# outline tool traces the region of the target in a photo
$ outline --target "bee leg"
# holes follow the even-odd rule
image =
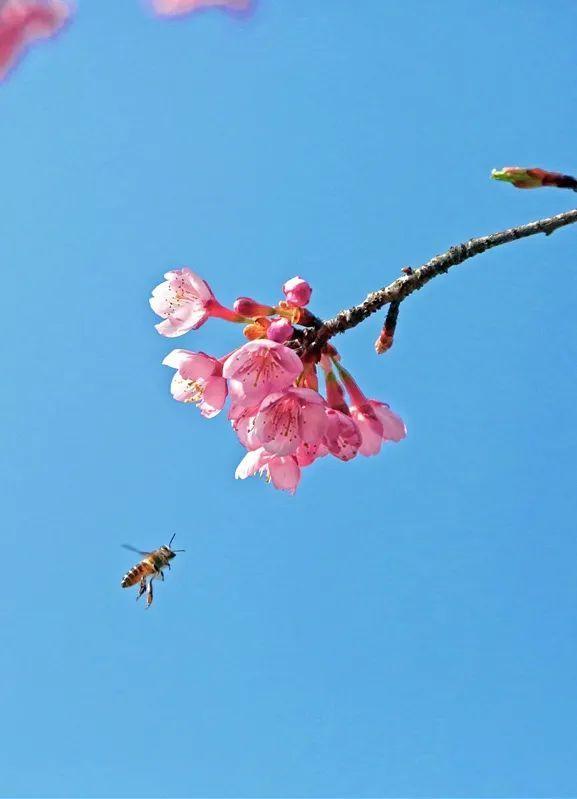
[[[147,589],[147,586],[146,577],[143,577],[140,582],[138,596],[137,594],[136,600],[138,601],[139,598],[144,594]]]
[[[147,597],[147,608],[149,608],[153,601],[153,595],[152,578],[151,578],[148,584]]]
[[[171,570],[171,567],[170,562],[166,562],[168,563],[166,564],[169,570]]]
[[[165,579],[164,574],[162,570],[158,570],[160,571],[158,572],[160,576],[162,581],[166,580]]]

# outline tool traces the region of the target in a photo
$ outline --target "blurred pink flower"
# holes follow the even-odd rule
[[[224,363],[223,376],[229,380],[229,389],[234,402],[246,405],[256,405],[271,393],[281,391],[289,386],[299,375],[302,369],[302,362],[295,352],[281,344],[265,339],[249,341],[233,353]]]
[[[171,384],[171,393],[175,400],[188,403],[196,403],[204,417],[211,418],[217,415],[223,407],[227,396],[227,386],[226,381],[222,376],[222,364],[216,359],[201,352],[193,352],[181,349],[175,349],[164,358],[163,364],[177,369]]]
[[[168,16],[176,16],[211,7],[215,7],[225,9],[231,11],[245,11],[249,9],[251,4],[251,0],[153,0],[153,8],[159,15]]]
[[[0,7],[0,81],[4,78],[10,69],[16,62],[28,45],[37,40],[51,37],[61,28],[71,15],[71,8],[62,0],[6,0]]]
[[[221,305],[216,299],[208,283],[186,267],[164,273],[165,281],[153,289],[150,305],[154,312],[166,320],[154,326],[160,334],[169,337],[176,337],[200,327],[210,317],[217,317],[233,322],[245,321],[242,317]]]
[[[327,429],[328,424],[325,412],[325,401],[315,390],[303,388],[287,388],[286,391],[273,393],[264,400],[260,407],[255,420],[255,436],[267,452],[279,455],[293,454],[301,444],[311,448],[311,454],[315,454]]]
[[[309,303],[312,293],[312,289],[309,283],[301,277],[297,276],[287,281],[283,286],[283,292],[289,304],[301,307],[305,306]]]
[[[235,474],[235,479],[243,479],[254,475],[258,472],[266,477],[277,489],[286,490],[294,494],[300,481],[301,471],[296,459],[292,455],[286,456],[273,455],[267,452],[262,447],[246,454],[237,467]]]

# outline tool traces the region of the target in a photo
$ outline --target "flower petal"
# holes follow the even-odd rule
[[[290,493],[294,494],[301,478],[301,470],[294,457],[290,456],[288,457],[282,457],[272,458],[267,465],[272,482],[276,489],[289,491]]]
[[[212,418],[218,414],[222,409],[226,400],[227,392],[227,385],[225,380],[220,377],[213,377],[208,379],[204,390],[202,399],[199,406],[202,415],[206,418]]]

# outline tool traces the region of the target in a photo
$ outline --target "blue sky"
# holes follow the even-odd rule
[[[3,220],[0,253],[4,276],[2,500],[5,556],[2,580],[0,671],[0,795],[16,797],[213,797],[576,796],[577,542],[575,537],[576,229],[499,248],[437,279],[402,307],[395,347],[380,359],[371,350],[381,320],[370,320],[337,341],[346,364],[369,395],[385,400],[405,418],[410,436],[375,458],[311,466],[294,498],[256,479],[235,483],[232,473],[242,453],[221,416],[209,422],[169,397],[170,370],[160,365],[171,344],[156,334],[147,296],[167,268],[188,265],[207,278],[223,303],[243,294],[275,301],[283,281],[299,272],[314,285],[312,310],[326,317],[461,240],[571,208],[574,194],[553,190],[522,192],[487,179],[491,168],[515,163],[575,172],[575,4],[526,1],[472,4],[326,0],[260,0],[255,15],[242,21],[214,10],[177,21],[155,20],[135,1],[81,2],[75,23],[57,41],[34,48],[0,91]],[[173,534],[185,549],[147,612],[118,584],[133,558],[120,543],[152,549]],[[185,347],[224,354],[238,343],[238,329],[217,321],[179,341]]]

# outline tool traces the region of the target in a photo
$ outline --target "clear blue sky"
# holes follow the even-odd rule
[[[522,1],[502,3],[262,0],[249,20],[211,11],[176,21],[153,20],[136,0],[82,1],[75,23],[55,42],[36,47],[0,89],[3,303],[2,471],[4,562],[0,610],[0,795],[15,797],[216,797],[577,796],[577,542],[575,534],[577,230],[572,228],[489,252],[435,281],[403,306],[394,350],[379,360],[371,350],[380,321],[367,322],[338,341],[344,360],[369,394],[389,402],[407,420],[409,438],[375,458],[319,464],[309,469],[294,499],[255,479],[236,483],[232,473],[242,454],[222,416],[209,422],[169,397],[171,371],[160,364],[171,343],[156,334],[147,296],[167,268],[188,265],[208,279],[223,303],[243,294],[275,301],[281,282],[299,272],[314,285],[313,311],[327,316],[461,240],[571,208],[576,195],[554,190],[523,192],[487,179],[491,168],[517,163],[576,173],[575,4]],[[118,583],[133,560],[121,542],[152,549],[173,534],[185,549],[147,612]],[[234,346],[238,329],[217,321],[180,340],[181,345],[223,354]]]

